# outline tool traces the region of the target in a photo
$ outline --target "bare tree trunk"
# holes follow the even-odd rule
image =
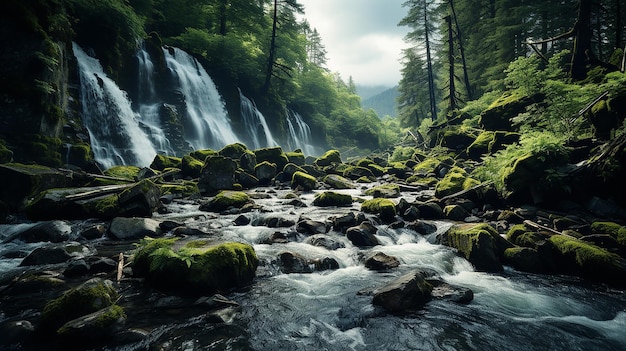
[[[273,19],[272,32],[269,53],[268,62],[266,70],[266,75],[264,84],[262,90],[265,94],[269,91],[270,83],[273,72],[276,48],[276,39],[278,16],[278,0],[274,0],[273,7]]]
[[[446,16],[445,19],[448,25],[448,41],[449,51],[448,55],[449,65],[449,95],[449,105],[448,107],[449,111],[453,111],[457,109],[456,96],[455,82],[454,61],[454,49],[452,25],[452,21],[451,16]]]
[[[570,76],[575,80],[584,80],[587,76],[587,70],[586,68],[589,57],[591,53],[591,44],[592,34],[590,22],[591,18],[592,0],[580,0],[577,20],[574,26],[574,44],[571,63]]]
[[[226,12],[227,6],[227,1],[229,0],[220,0],[219,11],[219,22],[220,24],[219,33],[221,36],[225,36],[227,28],[226,24],[227,18]]]
[[[466,87],[467,97],[467,101],[472,100],[472,91],[469,79],[467,68],[466,60],[463,43],[461,32],[458,22],[454,5],[454,0],[449,0],[450,5],[454,19],[456,30],[457,37],[459,45],[460,53],[461,57],[464,76],[464,83]]]
[[[437,119],[437,113],[436,100],[434,80],[434,76],[432,63],[431,48],[430,43],[427,13],[427,5],[424,1],[424,16],[425,38],[426,44],[427,64],[427,68],[429,91],[430,109],[431,117],[433,121]]]

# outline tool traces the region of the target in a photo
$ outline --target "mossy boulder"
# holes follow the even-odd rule
[[[247,147],[244,144],[240,143],[234,143],[225,146],[220,150],[218,152],[219,155],[226,157],[228,157],[235,160],[239,160],[242,155],[248,151]]]
[[[297,164],[295,165],[301,166],[305,164],[306,163],[306,159],[304,153],[300,150],[296,150],[294,151],[285,153],[290,163]]]
[[[334,174],[327,174],[322,180],[323,182],[332,188],[337,189],[354,189],[356,186],[348,179],[342,176]]]
[[[94,278],[84,283],[79,287],[69,290],[59,297],[48,302],[45,306],[41,315],[41,319],[39,328],[45,332],[58,332],[59,328],[69,321],[114,305],[120,296],[111,281]]]
[[[421,175],[427,175],[433,173],[437,173],[437,171],[441,164],[441,161],[435,158],[431,157],[429,157],[420,162],[416,165],[413,167],[413,171],[418,174]]]
[[[193,178],[197,178],[200,176],[202,168],[205,164],[203,162],[189,155],[184,155],[181,160],[181,175],[184,177]]]
[[[204,149],[200,150],[196,150],[188,154],[190,156],[198,160],[203,162],[205,161],[207,157],[212,156],[218,155],[218,152],[214,150],[208,149]]]
[[[234,188],[236,171],[238,167],[236,162],[230,158],[219,155],[215,156],[209,156],[205,159],[205,163],[201,170],[200,176],[198,182],[198,187],[202,193],[213,194],[221,190],[228,190]]]
[[[8,149],[4,140],[0,139],[0,164],[7,163],[9,163],[13,161],[13,153],[9,148]]]
[[[533,103],[543,101],[543,97],[539,94],[531,97],[517,93],[506,93],[492,103],[486,110],[481,113],[479,123],[484,129],[492,131],[514,131],[513,125],[511,119],[515,117],[521,113],[525,112],[527,107]]]
[[[552,272],[545,264],[544,266],[542,258],[536,249],[525,247],[520,247],[516,246],[516,247],[509,248],[504,251],[504,262],[519,271],[543,274]]]
[[[448,127],[441,131],[438,136],[440,141],[439,142],[440,145],[454,150],[461,150],[467,148],[475,140],[476,136],[473,131],[457,127]]]
[[[166,290],[188,295],[198,295],[220,291],[225,291],[250,284],[254,277],[259,261],[253,247],[247,244],[236,242],[213,243],[203,240],[180,241],[175,238],[171,239],[155,239],[142,241],[133,258],[132,265],[135,272],[146,278],[147,282]]]
[[[170,168],[181,168],[182,161],[180,157],[176,157],[159,154],[157,154],[150,165],[150,168],[160,171]]]
[[[259,181],[259,183],[265,185],[270,184],[272,180],[277,174],[277,170],[278,168],[276,163],[272,163],[268,161],[262,161],[256,165],[254,170],[255,176]]]
[[[314,164],[319,167],[324,167],[329,166],[333,164],[337,164],[342,163],[340,152],[338,150],[332,149],[334,150],[329,150],[315,160]]]
[[[291,179],[296,172],[300,172],[308,174],[308,172],[303,168],[291,162],[286,165],[285,166],[282,171],[286,177],[291,180]]]
[[[481,183],[477,179],[471,178],[465,170],[457,166],[453,166],[446,174],[437,184],[435,188],[435,197],[441,198],[470,188]]]
[[[77,318],[66,323],[57,330],[57,334],[65,340],[72,342],[73,346],[81,346],[88,347],[104,341],[116,333],[123,329],[127,318],[126,314],[121,306],[117,305],[112,305],[95,312]]]
[[[503,194],[505,199],[513,203],[521,203],[528,202],[541,203],[547,200],[562,196],[565,189],[559,182],[559,168],[564,165],[568,156],[556,153],[550,153],[541,151],[534,153],[528,153],[519,157],[511,162],[511,166],[507,167],[501,172],[504,185],[504,190]]]
[[[205,203],[200,206],[200,210],[212,212],[221,212],[226,210],[230,208],[241,208],[245,205],[251,202],[250,198],[246,193],[239,191],[230,191],[226,190],[220,192],[214,197]]]
[[[365,177],[369,179],[375,179],[374,173],[369,169],[364,167],[356,166],[348,166],[342,173],[343,177],[354,180],[356,180],[362,177]]]
[[[297,171],[293,174],[291,182],[291,187],[294,188],[300,187],[305,191],[310,191],[316,189],[317,182],[316,178],[304,172]]]
[[[364,212],[378,215],[383,221],[387,222],[391,222],[395,219],[396,213],[396,208],[395,204],[392,200],[384,198],[377,198],[364,201],[361,206],[361,210]]]
[[[57,170],[45,166],[31,165],[27,165],[13,163],[0,165],[0,177],[5,185],[0,187],[0,201],[2,201],[14,210],[22,210],[30,199],[45,190],[53,188],[62,188],[70,184],[70,180],[65,175]]]
[[[553,245],[555,260],[562,273],[580,276],[589,280],[613,284],[619,286],[626,286],[626,262],[622,258],[599,247],[594,245],[574,238],[561,235],[554,235],[550,237],[549,242]]]
[[[458,224],[451,227],[444,235],[442,239],[442,243],[458,250],[459,254],[468,260],[478,271],[493,272],[500,272],[503,268],[500,259],[507,248],[513,247],[513,245],[501,237],[494,228],[487,224],[483,223],[479,224]]]
[[[400,189],[399,185],[391,183],[376,186],[365,191],[365,195],[371,196],[375,198],[396,198],[400,196]]]
[[[349,206],[352,204],[353,200],[352,196],[348,194],[344,194],[330,191],[326,191],[315,196],[313,203],[313,205],[321,207],[327,207],[338,206],[336,207],[345,206]]]
[[[25,210],[28,217],[34,220],[61,219],[81,219],[96,218],[109,219],[115,217],[150,217],[159,205],[161,193],[160,188],[149,180],[144,180],[116,194],[105,194],[101,196],[85,197],[81,194],[96,193],[102,189],[98,187],[78,188],[68,188],[50,189],[41,193],[29,203]]]
[[[591,223],[590,229],[592,234],[608,234],[615,238],[618,244],[622,247],[626,247],[626,227],[625,227],[613,222],[605,222],[600,221]]]
[[[286,156],[281,147],[270,147],[254,150],[256,157],[257,164],[265,162],[272,163],[276,165],[276,170],[282,170],[289,161],[288,157]]]
[[[105,176],[117,178],[126,179],[130,181],[134,181],[138,179],[138,176],[142,168],[135,166],[113,166],[103,172]]]

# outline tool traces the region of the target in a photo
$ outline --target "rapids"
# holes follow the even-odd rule
[[[426,237],[407,229],[392,229],[385,225],[378,225],[378,239],[384,244],[368,249],[355,248],[341,233],[332,231],[327,234],[345,247],[333,251],[303,243],[304,235],[295,232],[293,228],[271,228],[251,225],[235,226],[233,222],[238,215],[219,215],[197,211],[197,206],[189,202],[180,202],[170,208],[172,212],[157,218],[184,221],[187,225],[227,239],[252,243],[261,261],[254,284],[248,288],[227,296],[241,305],[238,311],[228,315],[226,323],[211,324],[196,315],[188,318],[161,316],[149,338],[140,343],[110,350],[142,350],[159,345],[168,350],[521,350],[626,350],[626,297],[622,292],[586,283],[576,278],[559,276],[544,276],[518,272],[507,267],[502,274],[489,274],[474,271],[470,263],[455,254],[452,249],[433,243],[436,236],[453,224],[445,221],[432,222],[438,226],[438,232]],[[465,306],[444,300],[432,300],[422,310],[394,315],[372,305],[371,291],[388,283],[395,277],[416,268],[433,270],[443,280],[450,284],[473,289],[475,299]],[[296,220],[303,217],[321,221],[359,209],[359,204],[344,208],[320,208],[311,205],[315,192],[301,194],[301,198],[309,207],[296,208],[284,204],[283,196],[291,189],[262,188],[256,190],[257,202],[270,212],[245,214],[253,220],[268,216]],[[309,259],[331,257],[339,263],[339,269],[309,273],[283,274],[277,262],[278,254],[286,251],[295,252]],[[369,271],[362,263],[363,255],[379,250],[400,260],[401,266],[388,272]],[[289,243],[271,244],[263,243],[273,232],[281,232],[291,239]],[[358,190],[344,191],[364,198]]]

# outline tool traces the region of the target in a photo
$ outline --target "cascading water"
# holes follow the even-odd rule
[[[83,122],[90,134],[92,148],[96,161],[106,168],[116,165],[131,165],[146,166],[151,163],[156,153],[155,149],[146,134],[140,127],[137,116],[132,109],[126,93],[119,88],[114,81],[106,76],[98,60],[86,54],[77,44],[73,42],[73,50],[78,62],[80,77]]]
[[[209,75],[196,59],[187,53],[177,48],[169,48],[164,51],[167,66],[177,81],[186,107],[186,116],[183,120],[185,132],[185,138],[194,149],[220,148],[227,144],[235,143],[238,139],[232,129],[230,121],[225,109],[224,103],[215,85]]]
[[[274,139],[264,116],[257,108],[254,102],[245,96],[239,88],[239,90],[241,113],[243,120],[245,130],[252,145],[250,146],[256,149],[259,148],[273,146],[277,146],[278,144]]]
[[[288,138],[288,147],[292,150],[301,149],[305,155],[312,156],[319,155],[319,152],[313,144],[310,127],[302,118],[300,114],[292,110],[288,109],[286,119],[289,133]]]
[[[170,142],[164,132],[162,128],[159,110],[162,103],[158,98],[154,82],[154,65],[148,52],[142,47],[136,55],[138,63],[138,94],[137,98],[138,112],[141,117],[141,121],[145,130],[148,132],[148,136],[159,154],[171,155],[175,154]]]

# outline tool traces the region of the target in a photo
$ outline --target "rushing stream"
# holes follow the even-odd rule
[[[284,204],[283,196],[290,191],[264,188],[256,192],[271,198],[254,200],[272,212],[246,214],[252,219],[251,225],[235,226],[233,222],[237,215],[219,215],[198,211],[194,203],[182,202],[170,207],[173,211],[166,215],[159,215],[157,219],[173,219],[206,232],[218,234],[227,239],[252,243],[261,261],[254,284],[247,289],[226,296],[241,306],[226,318],[226,323],[212,324],[197,316],[143,315],[145,327],[152,330],[150,337],[140,343],[113,348],[109,350],[412,350],[626,350],[626,296],[621,292],[585,283],[576,278],[556,276],[544,276],[517,272],[507,267],[501,275],[475,272],[469,262],[457,256],[452,249],[432,243],[437,234],[446,230],[452,223],[443,221],[433,222],[438,228],[437,233],[422,236],[408,229],[394,229],[379,224],[378,239],[384,244],[370,249],[360,249],[352,245],[343,234],[331,230],[328,234],[340,248],[331,250],[305,243],[306,237],[290,228],[273,228],[253,225],[257,221],[267,216],[298,220],[301,216],[320,221],[358,209],[358,203],[351,208],[327,209],[310,206],[315,193],[305,193],[300,197],[309,207],[299,208]],[[395,277],[415,268],[433,270],[446,283],[474,290],[474,299],[467,305],[435,299],[418,311],[396,315],[388,313],[372,304],[371,291],[387,284]],[[339,269],[306,273],[283,274],[277,262],[278,254],[287,251],[297,253],[309,259],[331,257],[339,263]],[[388,272],[375,272],[364,267],[362,257],[373,251],[381,251],[400,260],[401,266]],[[263,244],[275,232],[282,232],[291,240],[286,243]],[[360,191],[352,190],[353,196],[361,196]]]

